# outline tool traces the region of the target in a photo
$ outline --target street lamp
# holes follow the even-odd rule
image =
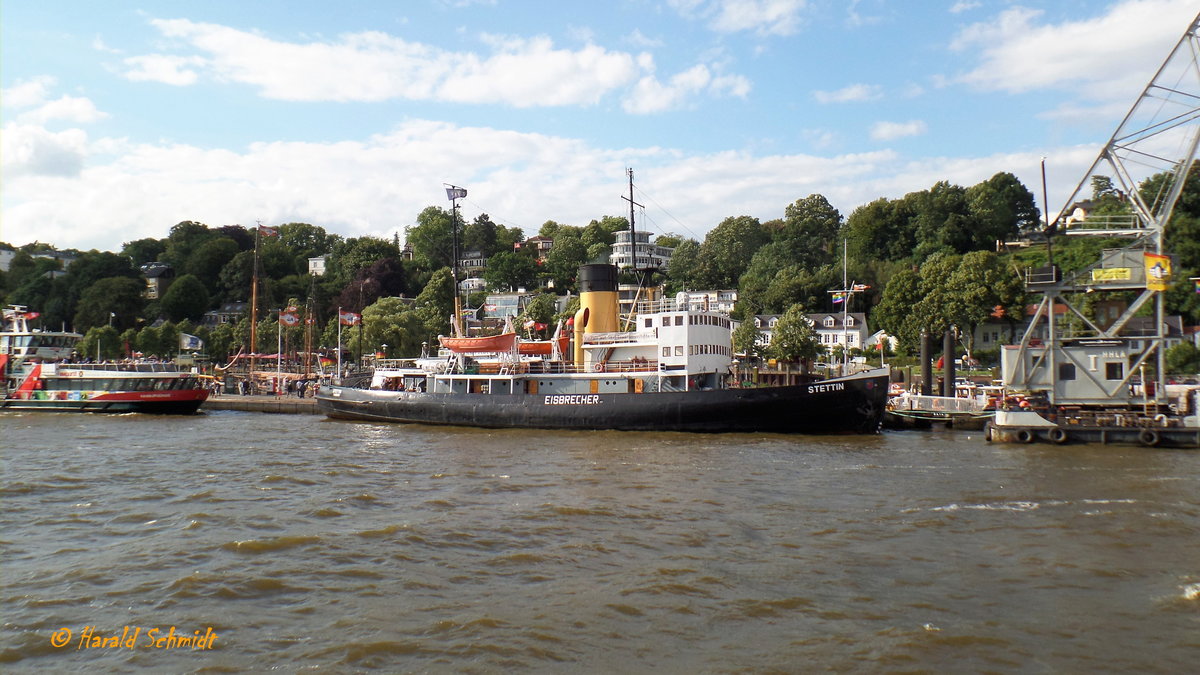
[[[387,351],[388,345],[384,342],[381,346],[383,354],[385,359],[387,358]]]

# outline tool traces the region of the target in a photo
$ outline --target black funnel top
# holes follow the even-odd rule
[[[617,268],[610,264],[588,264],[580,267],[578,271],[578,289],[580,293],[593,292],[614,292],[618,290],[617,275]]]

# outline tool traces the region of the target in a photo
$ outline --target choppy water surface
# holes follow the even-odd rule
[[[856,437],[520,432],[357,424],[307,417],[218,412],[194,417],[0,415],[3,618],[0,670],[13,671],[441,671],[728,672],[732,671],[997,672],[1194,672],[1200,660],[1200,453],[1127,448],[988,445],[974,432],[914,432]],[[178,635],[217,635],[201,650],[154,643],[174,626]],[[81,639],[119,635],[140,629],[134,648],[81,646]]]

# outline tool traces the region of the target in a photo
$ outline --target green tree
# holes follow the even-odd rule
[[[251,295],[251,287],[253,276],[254,255],[252,251],[243,251],[234,256],[219,272],[217,286],[220,299],[227,302],[249,302]]]
[[[970,236],[972,250],[993,250],[995,241],[1009,240],[1020,234],[1040,229],[1041,217],[1034,195],[1011,173],[1001,172],[967,190],[966,199],[973,226]]]
[[[1167,349],[1165,353],[1165,364],[1167,373],[1182,375],[1200,375],[1200,350],[1190,342],[1182,342]]]
[[[554,280],[556,290],[560,291],[573,288],[575,279],[579,267],[588,261],[588,251],[586,246],[575,233],[560,229],[543,267],[545,273]]]
[[[535,282],[538,271],[538,265],[530,256],[511,252],[500,252],[491,257],[483,274],[484,279],[493,290],[512,290],[519,287],[531,287]]]
[[[114,360],[122,357],[123,344],[117,330],[106,325],[91,327],[77,345],[76,350],[78,355],[83,358],[95,359],[99,353],[100,360]]]
[[[700,290],[696,277],[699,264],[701,247],[700,243],[693,239],[686,239],[676,245],[667,269],[667,288],[669,293],[676,293],[683,290]]]
[[[523,325],[529,321],[547,325],[547,333],[553,332],[557,307],[557,296],[549,293],[539,293],[533,297],[527,305],[523,313],[518,319],[519,325]]]
[[[822,348],[817,334],[813,328],[802,305],[796,304],[789,308],[780,318],[772,332],[772,339],[767,351],[768,355],[781,361],[809,363],[822,353]]]
[[[234,328],[229,324],[221,324],[209,331],[205,341],[205,350],[214,360],[222,363],[232,356],[235,350]]]
[[[144,285],[136,280],[124,277],[112,277],[97,281],[83,292],[74,321],[75,330],[85,331],[94,327],[112,325],[118,330],[135,327],[145,302],[142,296]]]
[[[206,225],[192,221],[182,221],[171,227],[166,242],[166,247],[161,258],[177,270],[187,270],[190,258],[195,250],[215,235]]]
[[[592,221],[588,226],[584,227],[579,239],[589,248],[599,244],[607,247],[611,247],[615,241],[615,233],[603,225],[598,221]],[[604,220],[612,222],[610,219],[619,221],[618,226],[624,226],[619,229],[628,229],[627,221],[623,218],[615,219],[607,215]]]
[[[739,278],[746,270],[754,254],[770,241],[770,235],[756,218],[745,216],[727,218],[709,232],[700,248],[698,283],[713,289],[735,288]]]
[[[153,326],[146,326],[139,331],[134,345],[137,351],[141,352],[144,356],[159,356],[168,353],[168,350],[174,348],[174,343],[165,345],[159,327]]]
[[[877,326],[898,339],[900,347],[911,354],[919,342],[920,332],[923,328],[918,321],[914,321],[910,311],[922,300],[921,276],[918,271],[911,269],[903,269],[893,275],[885,289],[880,302],[875,308],[871,316]]]
[[[362,270],[381,260],[389,258],[400,259],[400,251],[393,242],[375,237],[361,237],[345,240],[336,247],[328,263],[327,271],[340,287],[358,276]]]
[[[756,325],[753,316],[747,316],[734,330],[731,335],[734,351],[749,358],[758,358],[764,355],[765,348],[762,344],[763,333]]]
[[[440,334],[448,334],[449,321],[454,309],[454,292],[451,274],[449,268],[443,268],[433,274],[429,282],[416,298],[415,308],[427,340],[434,344],[432,338]]]
[[[912,216],[904,202],[881,198],[855,209],[846,221],[845,236],[848,246],[849,257],[856,260],[902,260],[911,258],[916,247],[916,239]]]
[[[951,322],[959,327],[966,341],[968,351],[974,353],[973,339],[975,328],[986,320],[998,307],[1002,309],[1004,316],[1022,317],[1025,296],[1023,282],[1019,275],[1007,267],[999,256],[989,251],[976,251],[964,255],[946,282],[944,312]]]
[[[776,239],[787,239],[795,242],[794,250],[801,255],[794,261],[807,266],[814,266],[827,263],[829,259],[835,255],[832,247],[837,241],[842,224],[841,214],[831,206],[823,195],[814,194],[786,206],[782,230]]]
[[[484,258],[488,258],[498,252],[498,235],[497,226],[486,213],[481,213],[470,223],[463,227],[460,240],[461,252],[478,251]]]
[[[161,299],[161,310],[168,320],[177,321],[185,319],[200,320],[209,307],[209,299],[208,292],[203,284],[195,275],[187,274],[175,280]]]
[[[429,337],[419,314],[414,308],[412,300],[395,297],[385,297],[363,310],[364,340],[368,343],[363,347],[366,353],[387,344],[387,354],[402,357],[414,357],[420,354],[422,343],[428,341]]]
[[[454,264],[453,253],[453,217],[451,212],[436,206],[428,206],[417,216],[416,225],[405,229],[406,242],[412,247],[414,262],[420,267],[427,270],[436,270],[443,267],[450,267]]]
[[[928,190],[909,194],[903,198],[907,208],[915,214],[916,260],[921,261],[938,252],[953,252],[970,250],[971,226],[966,197],[966,189],[946,181],[940,181]]]
[[[149,238],[144,238],[124,243],[120,255],[131,259],[132,266],[136,267],[159,260],[166,247],[164,240]]]
[[[222,270],[240,251],[237,243],[229,237],[213,237],[196,247],[182,272],[193,275],[201,281],[210,295],[219,292],[218,280]]]

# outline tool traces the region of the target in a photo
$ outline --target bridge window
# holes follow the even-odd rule
[[[1062,363],[1058,365],[1058,378],[1061,380],[1076,380],[1076,366],[1072,363]]]
[[[1119,362],[1110,362],[1105,364],[1105,376],[1107,380],[1122,380],[1124,375],[1123,370],[1123,363]]]

